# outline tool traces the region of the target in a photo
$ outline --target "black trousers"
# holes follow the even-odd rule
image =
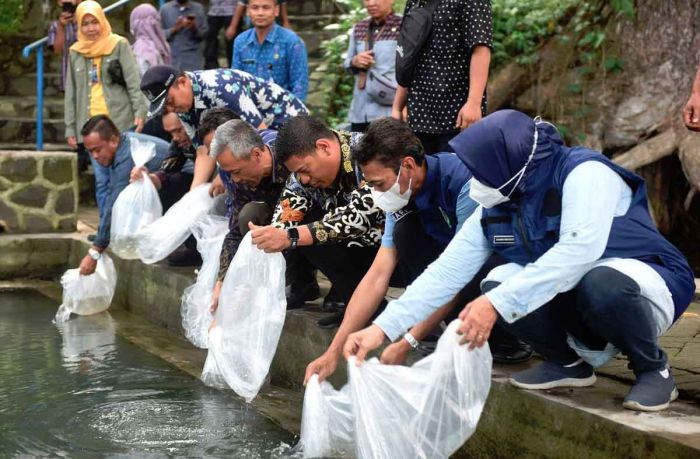
[[[552,300],[529,314],[510,324],[499,317],[500,324],[513,334],[531,345],[535,350],[549,360],[564,365],[572,363],[580,358],[567,343],[567,332],[591,350],[603,350],[607,343],[611,343],[629,358],[631,368],[636,374],[664,369],[667,362],[666,354],[658,345],[651,304],[646,298],[642,297],[639,286],[633,279],[610,267],[602,266],[591,269],[573,290],[558,295]],[[497,287],[498,282],[487,282],[484,286],[484,292]]]
[[[193,174],[182,172],[175,172],[168,174],[167,182],[166,182],[159,191],[159,195],[164,213],[183,197],[190,189],[193,179]]]
[[[209,27],[205,40],[204,55],[205,60],[204,69],[215,69],[220,67],[218,62],[219,50],[219,34],[222,29],[226,29],[231,22],[232,16],[207,16],[208,27]],[[225,40],[226,44],[226,53],[229,69],[232,64],[233,41]]]
[[[425,232],[417,212],[413,211],[397,221],[394,228],[393,239],[398,255],[398,264],[391,281],[391,287],[405,287],[411,284],[427,267],[431,263],[437,259],[444,249]],[[457,294],[458,300],[454,307],[448,314],[445,319],[448,323],[457,318],[459,314],[468,303],[481,295],[481,283],[492,269],[507,262],[500,256],[494,253],[485,263],[470,282]],[[497,323],[493,328],[488,342],[493,346],[510,345],[517,341],[514,335],[501,325]]]
[[[378,247],[349,247],[344,243],[336,244],[301,246],[295,250],[289,251],[287,260],[288,284],[298,283],[303,284],[314,280],[314,270],[318,269],[326,276],[333,285],[334,295],[334,300],[348,303],[355,289],[366,273],[374,260]],[[323,217],[324,212],[315,209],[307,213],[301,224],[309,223],[318,220]]]
[[[436,134],[432,133],[418,132],[414,132],[423,146],[425,154],[434,154],[442,152],[454,152],[447,142],[461,132],[458,130]]]

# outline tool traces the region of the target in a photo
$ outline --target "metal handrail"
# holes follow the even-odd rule
[[[37,61],[36,62],[37,67],[36,82],[37,95],[36,118],[36,150],[39,151],[43,150],[43,118],[44,96],[44,60],[43,47],[48,40],[48,36],[35,41],[24,47],[22,54],[24,58],[29,58],[32,51],[36,50]],[[118,0],[104,8],[105,15],[106,14],[125,5],[132,0]],[[159,5],[162,6],[165,0],[159,0]]]

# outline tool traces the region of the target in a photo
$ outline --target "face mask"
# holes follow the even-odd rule
[[[487,186],[472,177],[471,181],[469,197],[485,208],[491,208],[509,201],[510,196],[517,187],[524,176],[526,169],[530,162],[536,150],[538,135],[537,129],[535,126],[533,146],[530,154],[524,166],[510,179],[500,187],[496,189]],[[514,181],[516,180],[515,184],[512,188],[508,195],[503,195],[501,190]]]
[[[411,186],[412,180],[409,180],[409,185],[407,190],[402,194],[400,191],[399,179],[401,171],[400,169],[396,181],[386,192],[380,192],[372,189],[372,195],[375,205],[385,212],[395,212],[401,209],[407,205],[411,196]]]

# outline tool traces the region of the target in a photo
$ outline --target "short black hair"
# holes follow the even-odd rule
[[[307,115],[300,115],[286,120],[280,128],[275,141],[275,156],[277,161],[283,163],[293,156],[306,156],[316,151],[316,141],[320,139],[331,139],[335,138],[335,134],[327,126],[317,119]]]
[[[112,120],[107,115],[97,115],[90,118],[82,127],[80,133],[82,137],[88,136],[88,135],[96,131],[102,140],[108,140],[114,136],[119,136],[120,132]]]
[[[407,156],[413,157],[418,165],[422,164],[425,156],[423,147],[420,141],[407,124],[392,117],[385,117],[371,122],[366,132],[352,153],[354,161],[363,166],[374,159],[386,167],[390,167],[398,172],[402,159]]]
[[[215,107],[205,111],[201,116],[199,126],[196,133],[198,138],[203,141],[204,137],[211,132],[215,131],[219,126],[229,121],[236,119],[240,119],[240,116],[228,108],[224,107]]]

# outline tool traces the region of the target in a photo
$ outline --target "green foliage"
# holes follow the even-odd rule
[[[19,29],[24,15],[24,0],[2,0],[0,3],[0,34],[6,34],[15,32]]]
[[[545,39],[559,32],[561,28],[559,23],[571,8],[581,2],[573,0],[492,0],[493,18],[493,42],[492,57],[493,67],[498,67],[508,62],[514,58],[521,64],[528,64],[536,61],[536,49]]]

